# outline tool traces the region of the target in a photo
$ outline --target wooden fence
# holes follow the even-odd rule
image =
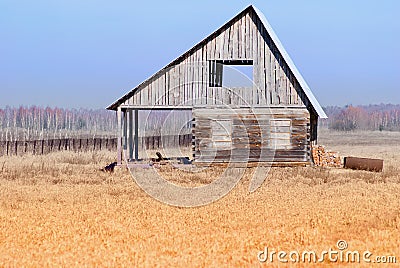
[[[46,154],[51,152],[64,151],[75,151],[73,152],[104,150],[108,150],[112,151],[117,149],[117,138],[87,138],[83,139],[73,138],[67,138],[65,139],[53,139],[43,140],[21,141],[0,141],[0,156],[5,156],[31,154],[37,155]],[[190,146],[192,141],[191,133],[184,135],[177,135],[146,137],[139,137],[139,149],[155,149],[163,147],[165,148],[169,147]]]

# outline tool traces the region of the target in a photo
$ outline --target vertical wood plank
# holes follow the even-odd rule
[[[137,109],[135,109],[134,112],[135,130],[134,141],[135,159],[137,162],[139,159],[138,149],[139,147],[139,125],[138,114],[139,110]]]
[[[275,104],[275,92],[274,94],[275,88],[275,61],[274,57],[272,44],[271,43],[270,50],[270,86],[270,90],[271,104]]]
[[[164,97],[164,101],[163,101],[165,105],[168,105],[168,97],[169,81],[169,70],[165,73],[164,80],[164,87],[163,91]]]
[[[146,105],[150,104],[149,103],[149,99],[151,95],[150,94],[150,88],[151,88],[150,86],[151,82],[147,83],[149,84],[143,89],[144,96],[145,95],[143,104]]]
[[[170,103],[170,91],[172,87],[171,81],[172,73],[172,69],[171,66],[168,70],[168,72],[166,78],[166,89],[165,87],[166,100],[165,102],[168,106]]]
[[[173,99],[174,99],[173,103],[174,105],[178,105],[178,99],[180,94],[179,93],[181,85],[180,83],[181,73],[181,68],[180,64],[176,64],[178,65],[175,65],[176,77],[176,85],[175,87]]]
[[[177,100],[176,102],[178,95],[179,97],[180,83],[180,70],[179,65],[175,65],[174,69],[175,71],[175,77],[176,77],[174,90],[172,98],[173,100],[173,105],[177,105]]]
[[[196,93],[199,99],[200,96],[201,98],[200,90],[199,92],[198,77],[198,69],[196,65],[197,65],[198,61],[198,54],[199,54],[198,50],[193,54],[193,58],[194,66],[191,68],[193,69],[192,73],[193,85],[194,90]],[[201,100],[198,100],[198,104],[200,101]]]
[[[158,75],[157,80],[157,90],[155,94],[155,104],[158,106],[162,105],[160,98],[161,94],[160,95],[161,90],[162,74],[162,72]]]
[[[209,41],[207,46],[208,48],[209,53],[208,58],[208,60],[212,60],[215,59],[215,38],[213,38],[213,39]]]
[[[154,94],[155,95],[154,102],[152,105],[154,104],[156,105],[160,105],[159,100],[159,94],[161,86],[160,84],[161,80],[161,73],[156,79],[156,88],[153,90],[155,91]]]
[[[267,104],[266,87],[266,67],[265,62],[266,64],[265,57],[265,44],[264,39],[265,33],[265,29],[261,23],[260,22],[260,27],[261,31],[259,35],[260,45],[260,51],[259,55],[260,55],[261,75],[260,80],[261,88],[260,86],[261,94],[261,99],[260,104],[265,105]]]
[[[229,34],[228,45],[229,50],[228,55],[229,53],[229,59],[235,59],[235,48],[237,45],[235,41],[236,31],[235,32],[236,26],[236,21],[230,28]]]
[[[133,96],[133,104],[136,105],[138,104],[139,90],[137,90]]]
[[[194,63],[192,69],[194,70],[192,71],[194,82],[194,89],[196,93],[197,99],[197,103],[198,105],[202,105],[205,100],[204,101],[203,96],[202,87],[199,81],[201,80],[200,75],[200,68],[201,54],[202,52],[200,48],[199,50],[197,50],[195,55],[194,56],[193,61]]]
[[[253,39],[254,29],[252,20],[251,15],[251,13],[250,12],[248,16],[249,32],[249,41],[248,39],[249,45],[249,54],[250,58],[254,60],[253,50],[254,42],[253,44]]]
[[[196,97],[195,102],[196,100],[196,104],[199,104],[199,96],[200,96],[197,83],[196,82],[196,69],[197,59],[196,61],[197,54],[197,50],[196,52],[192,54],[191,59],[190,73],[190,77],[189,77],[193,93]]]
[[[157,100],[157,104],[160,106],[164,105],[163,104],[163,89],[164,73],[166,71],[162,71],[158,79],[158,87]]]
[[[189,99],[190,85],[189,86],[190,79],[189,81],[190,63],[190,59],[191,55],[188,55],[185,59],[183,65],[183,73],[184,95],[182,99],[182,104],[187,104]]]
[[[117,164],[120,165],[122,164],[122,126],[121,121],[122,113],[121,108],[122,107],[118,106],[116,116],[117,114],[117,127],[118,131],[117,146]]]
[[[156,76],[151,84],[152,88],[151,92],[152,98],[149,105],[152,106],[156,103],[157,99],[157,94],[156,96],[158,89],[158,79]]]
[[[146,91],[147,86],[141,89],[140,90],[141,98],[141,102],[140,100],[141,105],[145,105],[146,99],[147,94]]]
[[[284,79],[285,95],[285,102],[284,102],[286,105],[289,104],[290,94],[289,95],[288,79],[286,74],[286,70],[285,72],[284,70]],[[285,68],[283,69],[285,70]]]
[[[283,98],[282,89],[282,78],[280,62],[281,64],[281,58],[279,54],[277,63],[277,75],[278,91],[277,96],[278,94],[278,103],[276,104],[281,104],[282,102],[282,96]]]
[[[193,82],[194,73],[194,69],[196,64],[194,59],[194,55],[191,55],[190,60],[189,72],[188,77],[189,82],[191,91],[192,93],[192,101],[193,105],[195,105],[199,104],[198,96],[198,92],[195,89],[194,80]]]
[[[197,50],[196,55],[196,63],[194,67],[195,69],[196,75],[196,79],[197,89],[199,93],[199,95],[200,93],[203,100],[204,98],[204,94],[201,83],[202,77],[201,79],[201,74],[202,74],[200,66],[202,55],[202,50],[201,48]]]
[[[169,94],[169,103],[170,105],[174,105],[174,97],[177,85],[177,67],[175,66],[173,66],[171,70],[172,72],[172,76],[170,80],[171,86]]]
[[[222,46],[223,47],[222,54],[220,57],[220,59],[229,59],[229,39],[230,27],[229,27],[225,29],[223,33]]]
[[[249,43],[250,37],[249,20],[249,14],[247,13],[244,20],[245,22],[245,41],[244,39],[245,45],[245,56],[247,59],[251,59],[252,58],[250,54],[250,41]]]
[[[238,59],[243,58],[243,59],[246,57],[244,56],[246,55],[242,54],[243,48],[242,42],[243,38],[243,30],[242,23],[242,19],[241,17],[238,21],[238,26],[237,30],[238,38],[238,46],[237,57]]]
[[[278,74],[277,61],[275,57],[274,57],[273,61],[274,75],[273,73],[274,85],[274,90],[273,94],[274,98],[273,103],[274,105],[278,105],[279,104],[278,99]]]
[[[253,46],[253,60],[255,68],[254,77],[253,76],[254,81],[253,92],[252,101],[252,105],[256,105],[259,104],[259,98],[260,74],[260,70],[261,68],[259,58],[259,46],[258,41],[259,41],[258,37],[259,35],[257,25],[258,22],[257,17],[254,13],[252,13],[253,39],[252,38]]]
[[[183,86],[182,79],[182,66],[181,64],[177,64],[178,72],[178,84],[177,93],[174,97],[175,100],[174,101],[175,105],[180,105],[180,101],[183,95],[183,89],[182,91]]]
[[[201,62],[199,66],[200,69],[201,67],[201,75],[202,73],[201,80],[201,85],[203,89],[204,95],[204,101],[202,102],[206,103],[207,99],[208,77],[208,65],[206,64],[207,62],[208,52],[207,47],[204,47],[203,50]]]
[[[148,97],[146,101],[146,105],[151,105],[149,104],[153,103],[152,97],[153,95],[152,93],[153,81],[150,81],[149,85],[148,83],[148,88],[147,93]]]
[[[219,59],[220,53],[221,35],[223,35],[223,33],[219,34],[215,39],[215,46],[214,59]]]
[[[232,25],[226,29],[224,44],[225,42],[225,54],[223,59],[231,59],[232,49],[232,41],[231,37],[232,33]]]
[[[128,105],[132,105],[133,103],[133,96],[132,96],[130,97],[129,97],[127,101]]]
[[[128,148],[127,157],[128,155],[128,160],[132,159],[133,157],[133,116],[132,109],[129,109],[128,112]]]
[[[159,90],[160,105],[165,105],[165,78],[166,74],[165,70],[160,78],[161,82],[161,83],[160,92]]]
[[[271,55],[269,47],[267,41],[265,44],[265,69],[266,67],[265,74],[266,72],[265,80],[266,78],[265,85],[266,99],[267,99],[266,103],[268,104],[272,104],[271,94],[271,67]],[[266,39],[270,37],[265,36],[265,40]]]
[[[202,99],[204,99],[206,94],[205,93],[205,89],[203,83],[203,74],[202,67],[203,53],[203,49],[205,48],[199,48],[198,51],[197,61],[195,65],[198,75],[197,76],[197,83],[198,89],[202,97]],[[202,102],[204,102],[203,100]]]
[[[127,112],[125,109],[123,112],[123,153],[124,157],[126,156],[127,144]]]

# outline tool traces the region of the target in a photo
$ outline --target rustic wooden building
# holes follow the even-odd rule
[[[125,149],[130,159],[138,159],[138,111],[149,109],[172,109],[191,110],[193,117],[193,149],[194,163],[260,161],[289,164],[311,163],[310,147],[317,142],[317,126],[318,118],[326,118],[326,115],[264,16],[256,7],[249,6],[213,33],[112,104],[107,109],[117,111],[119,130],[118,161],[121,162],[121,148]],[[253,67],[253,86],[245,88],[224,87],[223,83],[225,67],[230,65],[248,65]]]

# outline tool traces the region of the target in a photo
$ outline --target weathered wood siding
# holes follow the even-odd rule
[[[210,106],[227,105],[241,107],[251,107],[272,105],[309,107],[308,101],[298,82],[284,61],[280,53],[268,34],[262,23],[254,11],[250,10],[243,16],[238,17],[233,23],[227,25],[216,32],[209,38],[197,45],[177,61],[172,67],[163,69],[156,74],[152,78],[140,85],[126,101],[122,103],[122,107],[129,107],[136,106],[134,108],[159,106],[165,108],[179,106]],[[209,60],[253,60],[253,79],[256,85],[252,88],[248,88],[238,95],[234,90],[221,87],[209,87],[209,64]]]
[[[219,109],[221,108],[207,109],[201,108],[193,110],[193,115],[194,121],[193,125],[194,153],[195,162],[212,162],[216,163],[231,162],[310,162],[310,115],[306,108],[261,108],[247,109],[243,108],[231,109]]]

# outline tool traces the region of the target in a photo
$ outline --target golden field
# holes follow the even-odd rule
[[[101,167],[115,160],[115,154],[110,152],[73,153],[63,152],[40,156],[0,157],[0,267],[110,266],[123,267],[151,266],[240,267],[273,265],[308,267],[310,263],[282,264],[277,261],[260,263],[257,258],[258,252],[266,247],[274,251],[311,250],[318,252],[336,247],[336,242],[341,239],[347,241],[349,250],[370,251],[374,255],[395,256],[400,264],[400,132],[334,132],[322,130],[320,134],[320,143],[343,156],[375,157],[384,159],[384,172],[378,173],[332,168],[273,168],[269,173],[262,187],[252,193],[247,190],[253,169],[249,168],[241,181],[227,196],[209,205],[195,208],[185,208],[173,207],[159,202],[150,197],[137,186],[126,169],[121,168],[110,174],[99,171]],[[221,172],[220,168],[212,168],[199,173],[191,174],[162,165],[161,171],[169,180],[190,186],[208,183]],[[331,263],[326,259],[323,265],[344,265],[347,263]],[[362,262],[358,264],[349,264],[356,267],[369,265]],[[134,176],[140,176],[143,171],[137,170]]]

